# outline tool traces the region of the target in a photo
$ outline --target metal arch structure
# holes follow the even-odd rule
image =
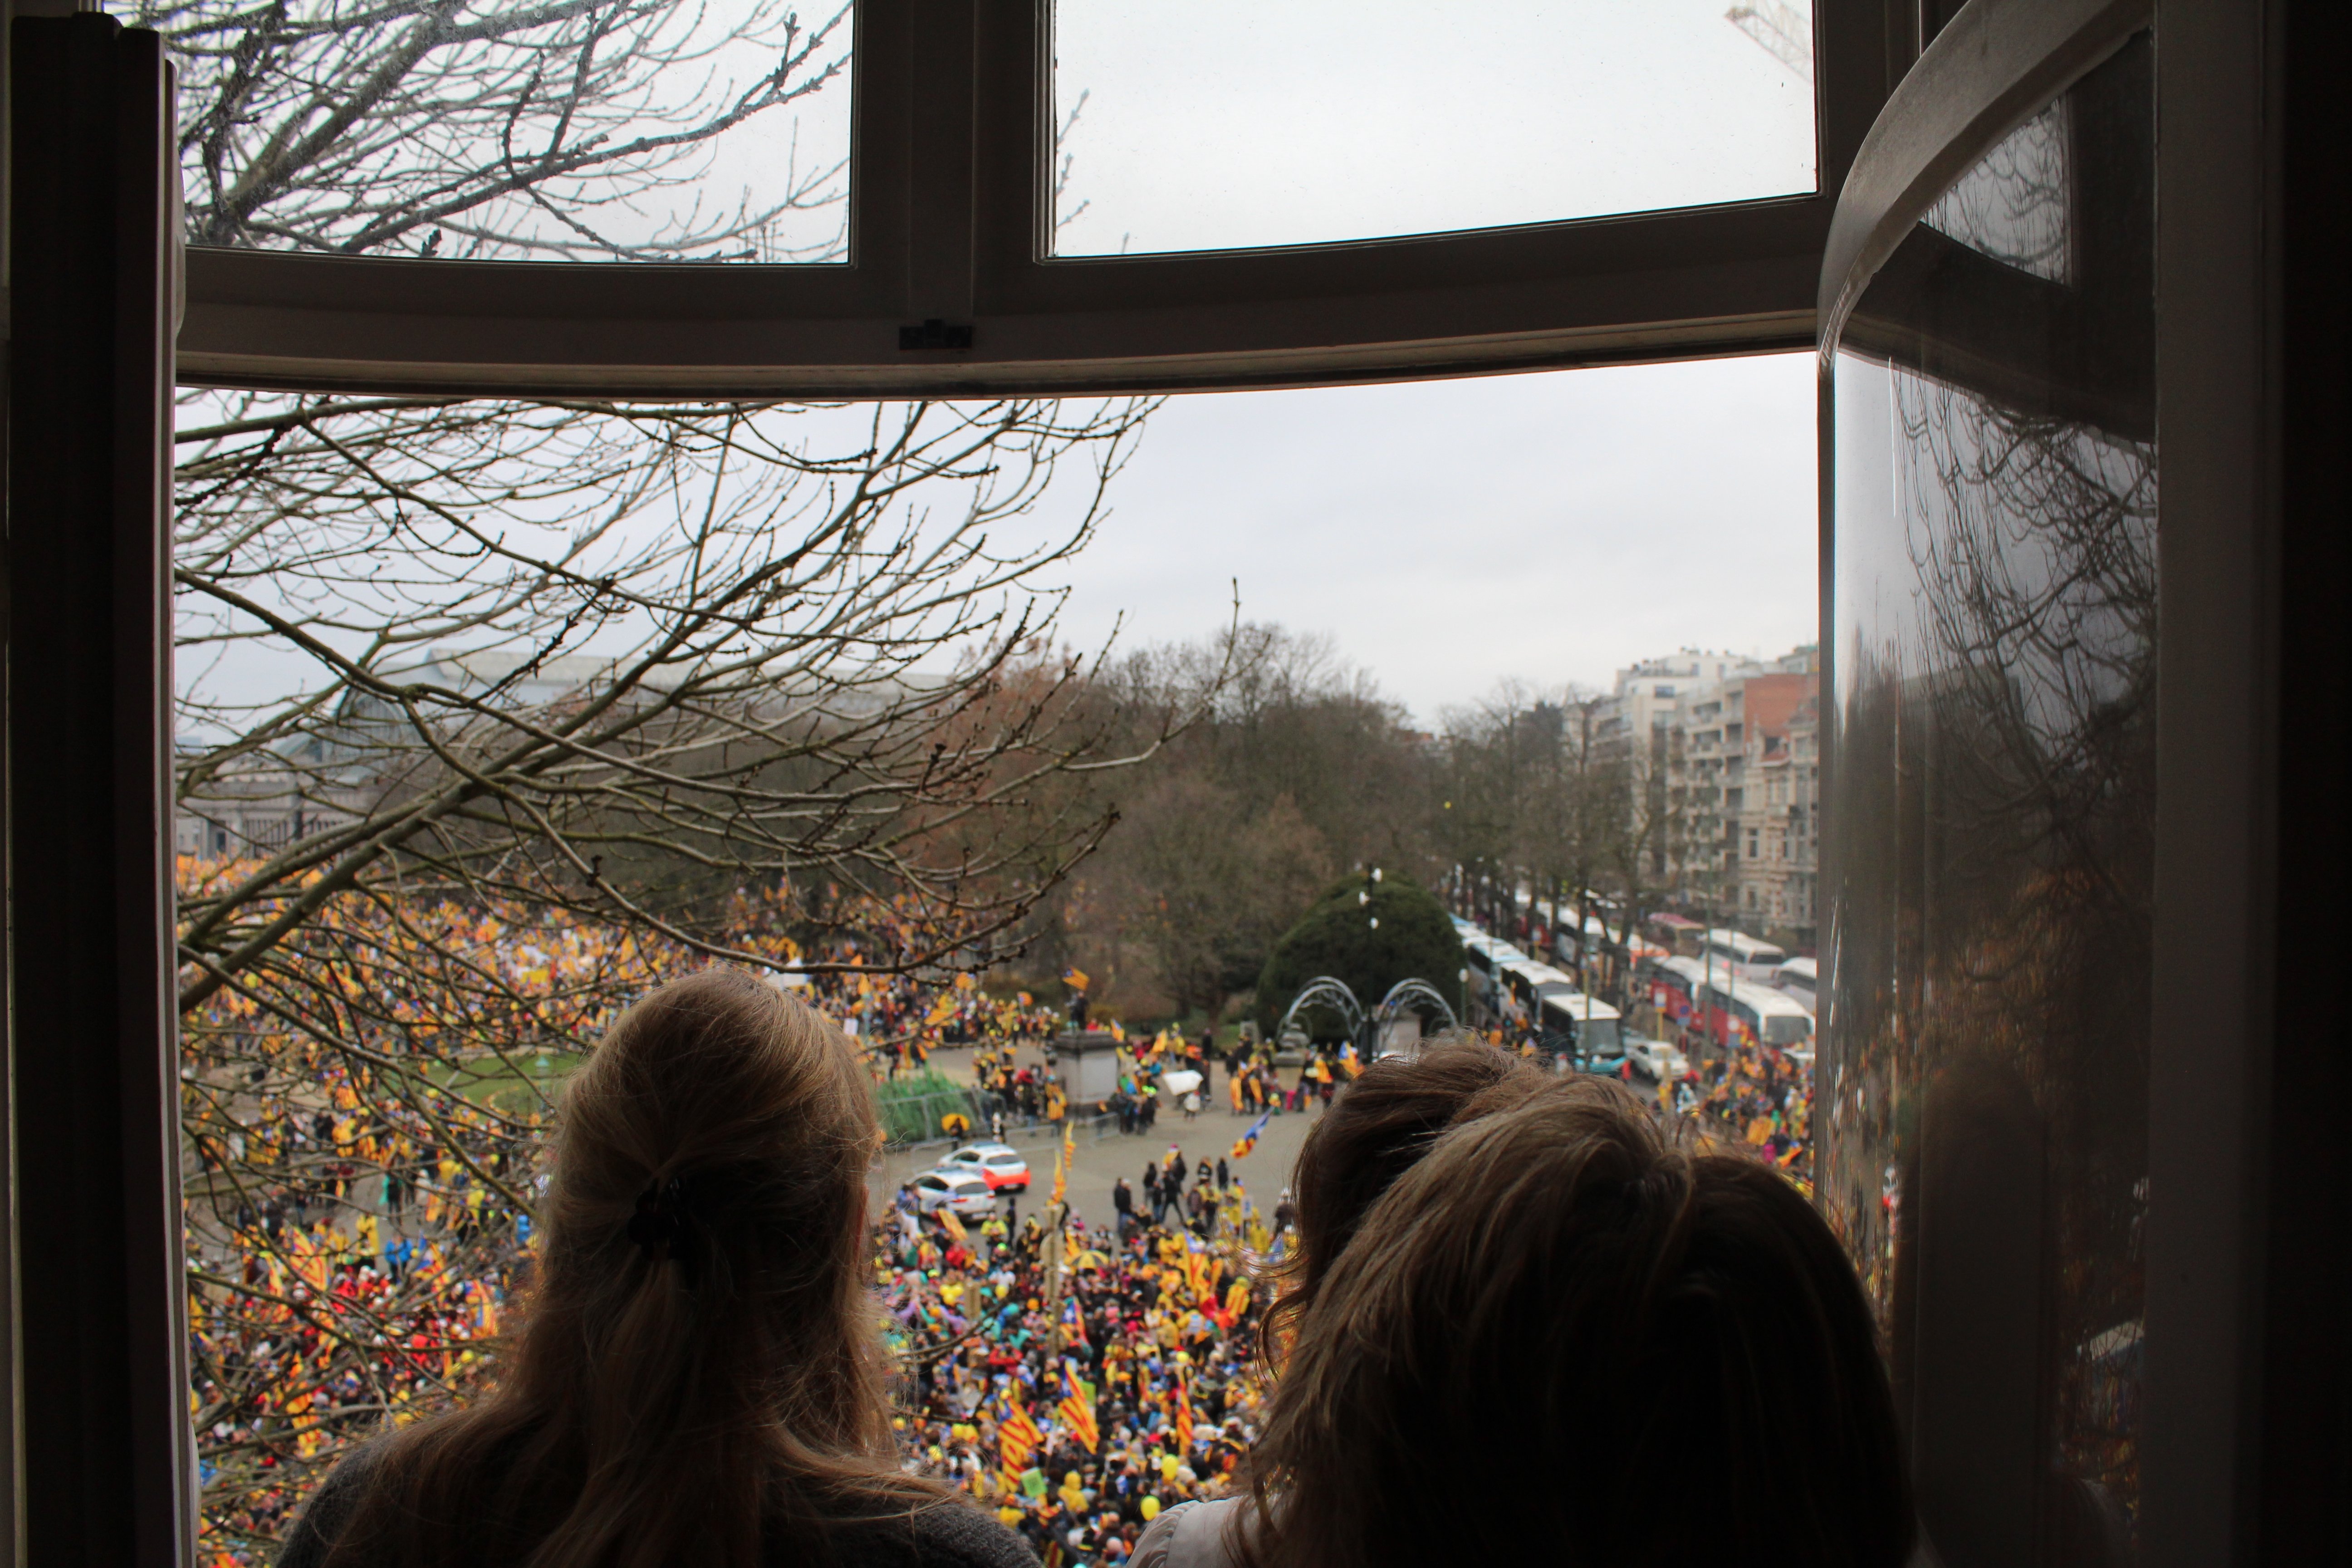
[[[1289,1028],[1295,1017],[1305,1008],[1318,1005],[1329,1007],[1341,1013],[1347,1023],[1349,1038],[1360,1037],[1365,1021],[1364,1011],[1352,991],[1344,982],[1330,976],[1318,976],[1307,981],[1286,1009],[1275,1031],[1274,1039],[1278,1042]]]
[[[1375,1029],[1384,1028],[1404,1008],[1410,1005],[1435,1008],[1443,1016],[1446,1027],[1456,1027],[1460,1024],[1454,1010],[1442,994],[1431,984],[1418,978],[1409,978],[1399,982],[1389,990],[1374,1011],[1373,1019]]]

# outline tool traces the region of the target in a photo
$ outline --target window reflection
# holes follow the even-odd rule
[[[1911,1436],[1922,1521],[1946,1564],[2129,1562],[2139,1501],[2137,1458],[2156,757],[2158,454],[2154,444],[2148,253],[2153,153],[2145,43],[2114,59],[1965,176],[1874,281],[1843,343],[1834,378],[1835,753],[1821,1196],[1843,1228],[1885,1317]]]
[[[1930,226],[1994,259],[2044,279],[2068,282],[2067,223],[2069,188],[2067,103],[2062,99],[2015,131],[1940,198],[1924,220]]]
[[[677,0],[596,0],[557,5],[507,0],[459,7],[364,5],[330,0],[255,7],[225,0],[142,1],[130,20],[162,31],[179,72],[180,146],[191,244],[350,254],[509,259],[814,262],[844,258],[852,21],[848,0],[822,0],[805,12],[788,0],[699,6]]]

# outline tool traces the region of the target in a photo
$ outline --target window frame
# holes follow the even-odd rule
[[[1262,249],[1102,258],[1054,258],[1051,253],[1051,0],[859,0],[855,17],[848,260],[821,265],[500,262],[189,248],[178,374],[188,384],[355,392],[704,397],[869,397],[1110,393],[1351,383],[1800,349],[1813,345],[1820,259],[1843,182],[1916,35],[1903,0],[1819,0],[1814,78],[1820,190],[1807,196],[1440,234]],[[970,349],[901,349],[900,329],[933,321],[972,330]]]

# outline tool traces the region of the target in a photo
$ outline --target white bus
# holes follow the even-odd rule
[[[1546,1049],[1590,1058],[1613,1058],[1622,1057],[1624,1049],[1621,1014],[1616,1008],[1577,992],[1547,989],[1539,1000],[1538,1043]]]
[[[1813,1033],[1813,1015],[1784,992],[1748,981],[1719,979],[1700,988],[1699,1011],[1706,1037],[1719,1046],[1729,1046],[1736,1037],[1784,1049],[1809,1048]]]
[[[1528,955],[1509,943],[1482,934],[1463,939],[1468,975],[1467,989],[1471,999],[1499,1015],[1503,1005],[1498,972],[1506,964],[1528,962]]]
[[[1531,959],[1503,965],[1501,970],[1511,1000],[1513,1016],[1524,1022],[1533,1020],[1537,1005],[1543,994],[1553,991],[1575,991],[1573,977],[1540,961]]]
[[[1812,958],[1795,957],[1781,964],[1774,975],[1773,983],[1810,1010],[1818,1013],[1818,987],[1816,963]]]
[[[1710,929],[1704,937],[1698,957],[1704,965],[1711,957],[1713,973],[1716,979],[1729,978],[1769,984],[1789,956],[1784,950],[1729,928]]]

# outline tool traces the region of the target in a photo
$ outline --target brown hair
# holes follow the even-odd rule
[[[1374,1206],[1309,1306],[1259,1445],[1253,1525],[1227,1538],[1260,1568],[1534,1560],[1597,1564],[1801,1563],[1827,1568],[1900,1568],[1914,1533],[1891,1397],[1866,1304],[1850,1267],[1820,1215],[1779,1173],[1748,1156],[1701,1152],[1674,1140],[1617,1084],[1578,1078],[1550,1083],[1523,1103],[1450,1130]]]
[[[1262,1321],[1259,1350],[1269,1364],[1280,1359],[1280,1344],[1291,1335],[1335,1262],[1376,1202],[1447,1127],[1522,1100],[1548,1080],[1537,1068],[1470,1035],[1447,1035],[1413,1058],[1382,1058],[1340,1090],[1332,1105],[1307,1133],[1292,1176],[1299,1246],[1276,1274],[1279,1297]]]
[[[897,1470],[874,1312],[864,1290],[866,1164],[878,1142],[868,1079],[834,1026],[746,972],[719,966],[659,987],[626,1011],[562,1095],[550,1185],[541,1208],[537,1283],[495,1389],[470,1405],[391,1435],[369,1453],[356,1505],[331,1546],[334,1565],[531,1564],[533,1568],[751,1568],[780,1535],[823,1550],[825,1521],[905,1512],[940,1495]]]

